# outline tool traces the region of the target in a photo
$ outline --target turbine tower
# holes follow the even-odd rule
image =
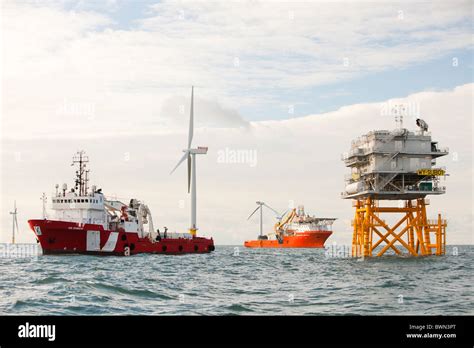
[[[12,244],[15,244],[15,232],[18,231],[19,231],[17,217],[17,212],[16,201],[14,201],[14,208],[12,212],[9,213],[12,215]]]
[[[264,206],[276,213],[277,216],[280,217],[280,213],[263,202],[259,201],[255,202],[258,206],[250,215],[247,220],[249,220],[259,209],[260,211],[260,237],[264,236],[263,235],[263,206]]]
[[[192,88],[191,97],[190,116],[187,148],[183,150],[184,154],[170,174],[172,174],[179,166],[183,162],[187,159],[188,187],[188,194],[191,190],[191,225],[189,231],[192,236],[196,236],[197,227],[196,220],[196,206],[197,202],[196,185],[196,154],[207,154],[208,148],[199,146],[196,148],[191,147],[192,143],[194,127],[194,121],[193,90],[193,86]]]

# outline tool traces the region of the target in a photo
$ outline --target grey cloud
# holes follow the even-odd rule
[[[235,110],[225,108],[217,102],[194,97],[194,107],[195,123],[196,127],[223,128],[245,128],[249,127],[249,122],[243,119],[239,113]],[[169,124],[181,127],[188,122],[190,110],[190,97],[178,96],[174,96],[164,100],[160,114],[160,118],[165,119]]]

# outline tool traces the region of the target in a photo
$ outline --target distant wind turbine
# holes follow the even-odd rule
[[[12,244],[15,244],[15,232],[18,231],[19,231],[17,217],[17,213],[18,215],[16,204],[16,199],[14,202],[14,208],[12,212],[9,213],[12,215]]]
[[[272,211],[276,214],[279,219],[281,219],[280,214],[280,213],[265,203],[260,201],[255,202],[258,206],[250,215],[247,220],[249,220],[259,209],[260,211],[260,237],[264,236],[263,235],[263,208],[264,206]]]

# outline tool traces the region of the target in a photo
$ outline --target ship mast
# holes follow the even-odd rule
[[[77,152],[73,159],[71,166],[78,164],[78,170],[76,171],[75,188],[79,196],[83,196],[87,194],[89,177],[88,176],[89,170],[86,170],[86,165],[89,161],[88,157],[83,150]]]

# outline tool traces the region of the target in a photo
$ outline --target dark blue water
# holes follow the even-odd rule
[[[0,257],[0,314],[13,315],[119,315],[123,314],[150,315],[162,314],[221,315],[227,314],[248,315],[316,315],[373,314],[377,315],[400,314],[420,314],[459,315],[474,314],[473,293],[472,289],[474,246],[447,246],[447,256],[410,258],[387,257],[362,260],[330,256],[323,249],[283,250],[236,248],[231,246],[217,246],[215,253],[200,255],[169,256],[159,255],[138,255],[130,257],[65,256],[7,257]]]

